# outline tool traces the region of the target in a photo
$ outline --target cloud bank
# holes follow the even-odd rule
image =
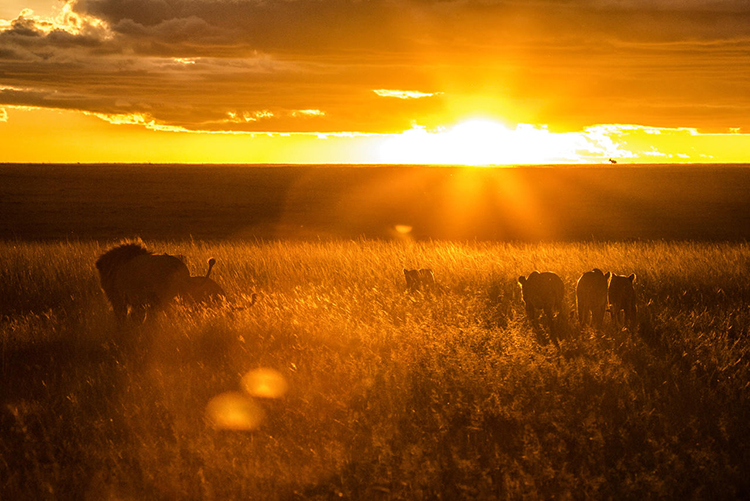
[[[467,113],[487,113],[517,123],[551,123],[570,130],[597,123],[647,123],[665,127],[694,127],[707,130],[750,129],[750,96],[745,89],[750,78],[750,3],[743,0],[535,0],[159,0],[72,0],[62,3],[56,18],[44,18],[22,9],[14,19],[0,20],[0,106],[26,106],[82,111],[114,121],[129,117],[137,123],[179,130],[253,132],[387,133],[407,130],[417,123],[431,128]]]

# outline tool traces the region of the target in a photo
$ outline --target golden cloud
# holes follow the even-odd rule
[[[392,90],[386,89],[374,89],[373,92],[381,97],[388,97],[402,99],[418,99],[422,98],[431,97],[443,94],[442,92],[428,93],[417,91]]]

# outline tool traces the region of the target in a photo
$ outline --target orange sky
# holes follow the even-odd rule
[[[66,162],[117,161],[137,162],[452,163],[480,164],[582,162],[741,162],[750,160],[750,114],[750,3],[742,0],[72,0],[4,0],[0,12],[0,161]]]

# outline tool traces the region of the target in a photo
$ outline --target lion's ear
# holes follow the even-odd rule
[[[633,283],[635,282],[636,276],[635,274],[632,274],[628,276],[628,279]]]
[[[605,279],[609,280],[612,275],[611,272],[608,272],[604,275]]]
[[[526,282],[526,277],[524,276],[520,276],[518,279],[518,283],[522,285]]]

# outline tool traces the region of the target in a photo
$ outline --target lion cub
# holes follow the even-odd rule
[[[406,281],[407,289],[412,292],[420,290],[433,290],[436,284],[433,271],[430,269],[411,269],[413,270],[403,269],[404,276]]]

